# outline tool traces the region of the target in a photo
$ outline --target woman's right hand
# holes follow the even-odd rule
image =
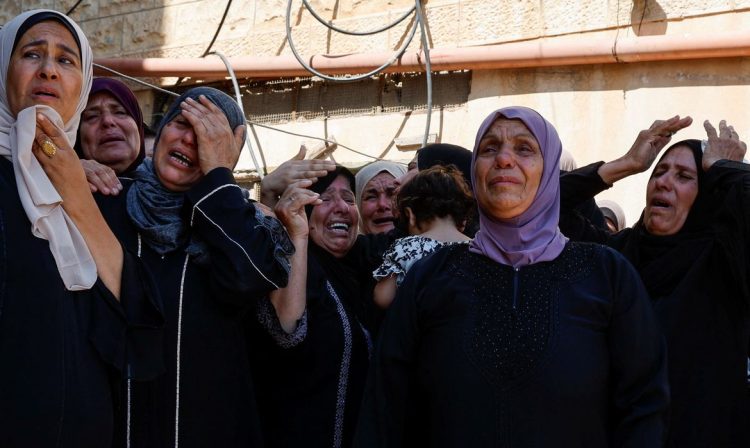
[[[619,180],[628,176],[646,171],[653,163],[661,150],[670,142],[672,135],[692,124],[692,118],[688,116],[681,118],[677,115],[666,120],[657,120],[647,129],[640,131],[632,146],[625,155],[611,162],[606,163],[600,167],[598,172],[603,181],[610,185]]]
[[[672,135],[681,130],[689,126],[692,122],[692,118],[688,116],[683,118],[677,115],[667,120],[656,120],[647,130],[642,130],[629,150],[624,157],[630,161],[636,173],[646,171],[653,163],[661,150],[670,142]]]
[[[704,171],[708,171],[713,164],[719,160],[725,159],[742,162],[747,149],[746,145],[739,137],[733,126],[727,124],[725,120],[721,120],[719,124],[719,134],[708,120],[704,120],[704,127],[708,138],[706,148],[702,160],[702,167]]]
[[[283,163],[272,172],[265,176],[261,183],[261,202],[269,206],[274,206],[279,197],[285,190],[290,185],[298,181],[306,179],[311,180],[310,184],[318,179],[317,178],[326,176],[329,172],[335,170],[335,162],[326,160],[305,160],[306,148],[302,145],[298,153],[291,159]]]
[[[105,195],[117,195],[122,189],[122,185],[119,180],[115,171],[111,168],[94,160],[82,159],[80,161],[83,168],[92,193],[99,192]]]
[[[275,206],[274,211],[278,218],[286,228],[289,235],[292,240],[300,238],[307,238],[309,231],[307,216],[305,210],[305,205],[317,205],[322,202],[319,198],[319,194],[307,189],[313,182],[308,179],[295,182],[288,186]]]

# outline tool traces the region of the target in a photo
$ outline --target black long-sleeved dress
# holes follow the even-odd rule
[[[750,348],[750,287],[748,273],[750,266],[750,169],[748,165],[724,160],[716,163],[706,172],[696,203],[700,209],[691,213],[700,213],[697,219],[701,224],[672,237],[655,237],[647,235],[641,223],[612,235],[601,231],[571,210],[577,203],[588,199],[610,187],[596,174],[601,162],[577,169],[561,177],[561,231],[572,239],[603,243],[623,253],[636,267],[651,297],[654,309],[667,342],[669,379],[672,399],[670,413],[668,447],[750,447],[750,392],[747,381],[747,359]]]
[[[289,267],[287,259],[293,249],[287,235],[277,220],[265,217],[247,200],[228,169],[218,168],[208,173],[186,193],[184,216],[191,228],[209,248],[210,262],[203,265],[190,258],[183,248],[162,256],[150,248],[132,223],[125,209],[126,190],[119,194],[119,203],[113,205],[120,213],[111,225],[123,244],[138,254],[157,280],[165,305],[166,322],[164,343],[166,374],[149,384],[131,383],[130,446],[167,447],[240,447],[261,446],[258,418],[242,322],[245,315],[259,297],[265,296],[272,290],[286,285]]]
[[[381,329],[354,446],[403,447],[425,446],[434,447],[660,447],[664,433],[663,420],[668,403],[664,345],[642,284],[627,260],[609,248],[593,244],[568,243],[558,259],[515,269],[469,251],[465,245],[450,246],[415,264],[401,285]]]
[[[91,290],[76,292],[66,290],[46,240],[34,237],[17,192],[12,163],[0,157],[0,444],[3,448],[26,447],[108,447],[112,440],[114,414],[119,404],[120,377],[151,378],[163,369],[160,344],[163,319],[156,287],[137,259],[125,250],[119,303],[99,279]]]
[[[262,301],[258,311],[259,320],[248,320],[249,351],[258,393],[258,400],[266,448],[277,448],[303,446],[309,448],[350,447],[353,438],[369,364],[374,319],[371,314],[373,280],[371,272],[380,263],[381,255],[394,238],[395,233],[390,235],[376,235],[360,236],[354,246],[343,259],[337,259],[311,241],[308,255],[307,302],[305,313],[294,333],[288,335],[282,330],[270,301]]]

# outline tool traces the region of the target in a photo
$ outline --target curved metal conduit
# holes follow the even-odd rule
[[[335,144],[342,148],[375,160],[383,160],[377,157],[355,149],[339,142],[307,134],[298,133],[251,121],[246,121],[250,125],[256,126],[268,129],[273,131],[295,136],[316,140],[331,144]],[[108,67],[94,62],[95,67],[103,71],[123,78],[169,95],[175,97],[179,97],[179,94],[165,89]]]
[[[241,94],[236,75],[228,59],[219,51],[212,51],[207,54],[210,55],[214,55],[219,57],[224,63],[231,78],[235,93],[236,101],[244,117],[245,115],[244,109],[242,103]],[[245,143],[247,146],[254,164],[257,172],[261,180],[263,179],[265,167],[262,171],[260,165],[258,162],[251,142],[249,129],[245,128]]]
[[[427,113],[425,129],[422,146],[426,145],[428,141],[433,103],[432,94],[432,76],[429,52],[429,43],[427,37],[425,19],[422,8],[421,0],[415,0],[415,5],[404,14],[391,23],[377,29],[366,31],[356,31],[346,30],[335,26],[318,15],[307,0],[302,0],[303,4],[313,17],[330,30],[349,35],[364,36],[376,34],[391,29],[413,14],[415,19],[408,36],[398,50],[382,65],[364,74],[339,76],[333,76],[327,75],[313,68],[299,53],[294,43],[292,35],[291,16],[294,0],[288,0],[286,14],[286,34],[290,49],[297,60],[307,71],[323,79],[333,82],[353,82],[368,78],[381,72],[396,62],[404,53],[413,40],[418,26],[420,28],[421,42],[424,52],[425,58],[427,90]]]

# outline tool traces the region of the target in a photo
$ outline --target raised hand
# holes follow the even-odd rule
[[[704,124],[708,139],[702,160],[702,166],[705,172],[717,161],[724,159],[736,161],[742,161],[745,155],[747,148],[746,144],[740,140],[738,135],[733,126],[727,124],[725,120],[721,120],[719,124],[719,134],[707,119]]]
[[[63,200],[63,208],[72,215],[76,208],[88,203],[89,198],[93,202],[89,186],[84,171],[77,155],[68,142],[63,131],[42,114],[37,114],[37,124],[35,141],[32,147],[32,151],[48,178]]]
[[[199,102],[189,97],[181,103],[182,115],[191,125],[196,136],[198,151],[199,164],[202,172],[206,174],[215,168],[222,167],[232,169],[236,166],[244,142],[243,139],[245,126],[241,125],[232,130],[224,112],[203,95],[199,95]]]
[[[689,126],[692,122],[692,118],[688,116],[683,118],[677,115],[667,120],[657,120],[647,129],[641,131],[633,144],[625,156],[632,164],[633,168],[637,172],[642,172],[648,169],[652,165],[660,151],[670,142],[671,138],[676,132]]]
[[[296,155],[291,159],[283,163],[272,172],[265,176],[261,183],[261,200],[265,205],[273,206],[288,186],[298,181],[307,179],[312,182],[316,181],[318,177],[323,177],[335,169],[335,162],[327,160],[305,160],[306,149],[303,144]]]
[[[645,171],[652,165],[660,151],[669,143],[674,133],[689,126],[692,122],[692,118],[688,116],[683,118],[677,115],[667,120],[657,120],[647,129],[641,131],[633,144],[626,154],[616,160],[606,163],[599,168],[598,172],[603,181],[610,185],[625,177]]]
[[[307,189],[313,182],[307,178],[296,182],[288,186],[274,208],[275,213],[278,218],[286,228],[291,239],[307,238],[309,231],[307,217],[305,210],[305,205],[316,205],[320,204],[319,194]]]
[[[121,246],[104,219],[92,196],[84,170],[75,152],[70,146],[62,130],[42,114],[37,114],[37,125],[35,141],[31,150],[63,200],[62,207],[73,221],[83,237],[96,265],[99,278],[118,300],[120,296],[123,255]]]

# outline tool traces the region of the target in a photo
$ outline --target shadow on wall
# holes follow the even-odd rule
[[[634,0],[631,12],[631,23],[634,33],[638,36],[661,35],[666,34],[668,24],[666,13],[656,0]]]

